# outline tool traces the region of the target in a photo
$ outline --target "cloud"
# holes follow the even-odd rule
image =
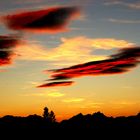
[[[121,103],[118,102],[118,104],[123,105],[127,105],[125,106],[129,105],[133,105],[137,103],[135,102],[123,101],[119,102]]]
[[[49,71],[52,72],[51,77],[52,78],[48,80],[64,80],[68,79],[81,77],[84,76],[94,76],[103,75],[120,74],[129,71],[133,68],[137,66],[139,64],[140,60],[140,47],[132,47],[130,48],[120,49],[118,54],[112,55],[107,59],[98,61],[93,61],[86,63],[81,64],[72,66],[70,67],[65,68],[61,69],[51,70]],[[59,84],[58,85],[59,87]]]
[[[68,38],[61,38],[60,46],[59,44],[56,48],[52,48],[46,45],[47,46],[42,46],[39,44],[28,44],[28,43],[23,45],[22,47],[17,48],[17,53],[20,54],[19,59],[27,60],[40,61],[46,61],[51,62],[52,65],[59,66],[67,66],[74,65],[80,63],[96,60],[102,60],[106,58],[106,56],[104,55],[95,54],[94,52],[96,49],[111,50],[109,49],[119,48],[123,48],[128,47],[133,45],[133,43],[131,43],[125,40],[120,40],[112,38],[98,38],[92,39],[94,38],[89,38],[82,36],[78,36],[80,37]]]
[[[120,100],[122,101],[111,101],[110,104],[115,105],[117,105],[118,107],[129,106],[137,104],[137,102],[135,102],[124,100]],[[122,105],[120,106],[118,105]]]
[[[96,61],[92,61],[87,63],[77,65],[66,68],[61,69],[53,70],[54,74],[52,74],[52,80],[62,80],[76,77],[87,76],[101,75],[108,74],[119,74],[125,72],[127,72],[131,68],[136,67],[139,62],[140,56],[140,47],[135,47],[131,48],[121,49],[119,53],[115,55],[109,56],[111,57],[105,60]]]
[[[54,97],[55,98],[64,96],[65,95],[59,92],[54,92],[46,94],[51,97]]]
[[[104,5],[110,6],[111,5],[118,5],[124,3],[122,1],[118,0],[106,0],[104,3]]]
[[[13,60],[16,55],[14,52],[14,48],[16,48],[19,42],[19,38],[16,36],[12,35],[9,35],[5,36],[0,36],[0,66],[9,65],[11,64]]]
[[[81,107],[82,108],[89,108],[87,109],[92,108],[100,108],[105,105],[104,104],[103,102],[99,102],[87,101],[88,102],[84,102]]]
[[[129,7],[130,8],[134,9],[138,9],[139,11],[140,7],[140,2],[135,2],[137,3],[133,3],[123,4]]]
[[[114,48],[120,48],[132,45],[133,44],[124,40],[119,40],[112,38],[98,38],[92,39],[94,38],[89,38],[83,36],[72,38],[70,38],[66,39],[68,38],[63,38],[61,39],[65,44],[64,48],[66,45],[68,48],[72,48],[74,45],[74,49],[77,45],[79,48],[79,45],[81,50],[83,47],[84,51],[83,49],[84,52],[86,47],[87,49],[91,47],[92,47],[93,50],[93,48],[100,49],[104,49],[108,50]],[[63,47],[62,48],[63,50]]]
[[[45,97],[49,98],[50,97],[55,98],[59,98],[64,96],[66,95],[58,91],[46,91],[48,92],[40,93],[41,92],[37,93],[29,93],[19,94],[22,96],[26,96],[29,97],[27,96],[41,97]]]
[[[84,98],[69,98],[71,99],[66,99],[62,100],[63,102],[68,103],[81,102],[85,100]]]
[[[79,9],[76,7],[53,7],[51,8],[42,10],[34,11],[29,11],[21,13],[17,13],[12,15],[8,15],[3,17],[3,21],[9,29],[23,31],[23,30],[35,32],[39,32],[53,33],[62,32],[67,30],[66,26],[69,22],[71,20],[75,19],[79,14]]]
[[[73,84],[75,82],[71,81],[64,81],[60,82],[54,82],[43,84],[36,87],[39,88],[44,88],[51,87],[64,86],[68,86]]]
[[[119,19],[115,19],[111,18],[107,20],[114,23],[130,24],[140,24],[140,20],[131,20]]]
[[[131,9],[139,10],[140,8],[140,2],[132,2],[134,3],[119,1],[121,0],[113,0],[115,1],[110,1],[103,3],[108,6],[113,5],[121,5]]]

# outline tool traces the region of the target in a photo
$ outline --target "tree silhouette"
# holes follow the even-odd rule
[[[49,114],[49,117],[51,122],[55,122],[56,120],[55,115],[53,111],[52,110]]]
[[[43,116],[44,119],[48,119],[49,114],[49,110],[46,106],[44,109]]]
[[[44,119],[50,122],[56,122],[56,120],[54,112],[52,111],[49,112],[49,110],[46,106],[44,109],[43,116]]]

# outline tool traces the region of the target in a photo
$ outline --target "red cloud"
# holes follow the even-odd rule
[[[79,12],[78,8],[74,7],[53,7],[55,8],[51,8],[43,10],[35,11],[31,11],[20,13],[15,14],[11,15],[6,15],[8,16],[3,17],[4,22],[10,29],[17,30],[24,30],[28,31],[43,32],[53,33],[60,32],[66,30],[66,26],[69,22],[69,20],[74,19],[79,13]]]
[[[63,81],[61,82],[55,82],[43,84],[39,86],[36,87],[39,88],[43,88],[50,87],[63,86],[68,86],[73,84],[75,82],[71,81]]]
[[[50,77],[54,78],[50,80],[60,80],[72,78],[84,76],[92,76],[108,74],[118,74],[128,71],[130,67],[134,67],[136,65],[137,61],[133,59],[124,60],[126,59],[122,60],[117,60],[113,61],[115,60],[106,61],[108,60],[98,61],[99,63],[97,64],[95,64],[96,61],[86,66],[87,63],[84,64],[86,65],[76,65],[80,67],[76,68],[72,68],[66,69],[59,70],[59,72],[55,71],[54,70],[54,74]]]
[[[140,56],[140,47],[135,47],[133,48],[129,48],[120,50],[120,53],[119,53],[115,55],[110,56],[110,58],[105,60],[98,61],[94,61],[82,64],[77,65],[67,68],[55,70],[53,70],[52,79],[50,80],[60,80],[72,78],[84,76],[92,76],[108,74],[118,74],[123,73],[130,70],[130,68],[132,68],[136,66],[140,61],[139,62]]]
[[[12,63],[12,59],[14,55],[12,54],[14,53],[4,51],[0,51],[0,66],[7,65],[8,65]]]
[[[83,76],[92,76],[112,74],[120,74],[128,71],[132,69],[131,68],[135,67],[139,64],[140,56],[140,47],[133,47],[131,48],[123,49],[122,48],[118,54],[110,56],[111,57],[105,60],[97,61],[93,61],[86,63],[73,66],[66,68],[61,69],[51,70],[53,72],[50,79],[48,80],[63,80],[68,79],[75,78]]]
[[[13,50],[19,42],[18,38],[16,37],[18,36],[12,36],[8,35],[10,36],[0,36],[0,66],[7,65],[11,64],[14,56],[15,56],[15,54]]]

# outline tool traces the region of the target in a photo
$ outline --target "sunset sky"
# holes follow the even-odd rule
[[[84,114],[93,113],[97,111],[101,111],[106,115],[111,116],[134,115],[140,112],[140,66],[137,62],[140,58],[140,0],[59,0],[4,0],[0,2],[0,41],[8,40],[11,46],[5,49],[6,43],[0,42],[0,116],[8,115],[26,116],[30,114],[35,114],[42,115],[43,109],[46,106],[55,112],[57,120],[69,118],[81,112]],[[113,67],[118,68],[115,61],[120,64],[117,60],[123,59],[133,60],[131,62],[125,61],[123,67],[123,71],[116,71],[112,74],[109,69],[109,73],[104,73],[103,69],[111,65]],[[93,75],[89,74],[90,73],[85,66],[88,62],[92,62],[95,61],[93,66],[97,66],[94,70],[100,69],[101,71]],[[71,75],[71,66],[76,66],[80,69],[76,75]],[[132,47],[139,49],[130,56],[120,56],[126,54],[131,55],[127,49]],[[69,79],[65,78],[59,78],[58,76],[66,75],[68,73],[61,70],[66,67],[70,75]],[[78,64],[84,64],[84,74],[80,71],[82,66]],[[6,53],[6,57],[2,58],[3,52]],[[50,15],[51,11],[54,11],[54,16]],[[60,19],[56,23],[53,18]],[[60,11],[62,18],[58,14]],[[125,65],[132,65],[132,68],[128,66]],[[117,58],[113,55],[117,55]],[[73,72],[75,73],[75,68]]]

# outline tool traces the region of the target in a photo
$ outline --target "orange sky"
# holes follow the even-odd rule
[[[47,82],[50,77],[51,72],[46,70],[63,68],[87,62],[108,59],[110,55],[117,54],[119,49],[135,46],[139,47],[140,41],[139,42],[140,30],[139,26],[140,22],[139,16],[140,8],[138,7],[139,3],[126,1],[116,4],[109,0],[93,1],[89,1],[79,4],[79,0],[72,0],[71,2],[67,0],[59,2],[55,0],[51,1],[41,0],[36,2],[32,1],[29,2],[21,0],[18,2],[11,2],[11,0],[7,0],[3,1],[0,1],[0,16],[5,16],[13,13],[14,14],[22,11],[41,10],[45,7],[45,8],[57,6],[79,6],[82,14],[74,20],[69,19],[69,23],[66,25],[67,31],[58,32],[54,34],[50,33],[36,33],[20,31],[14,31],[2,23],[0,23],[0,29],[1,35],[18,34],[21,38],[22,42],[13,50],[17,56],[13,59],[11,65],[3,66],[0,67],[0,116],[8,115],[26,116],[32,114],[42,115],[44,106],[46,106],[55,112],[57,120],[69,118],[81,112],[84,114],[93,113],[99,111],[103,112],[105,115],[109,116],[136,115],[140,110],[140,65],[134,68],[130,71],[122,74],[112,75],[88,76],[71,79],[76,82],[70,86],[65,86],[45,88],[35,88],[38,86]]]

